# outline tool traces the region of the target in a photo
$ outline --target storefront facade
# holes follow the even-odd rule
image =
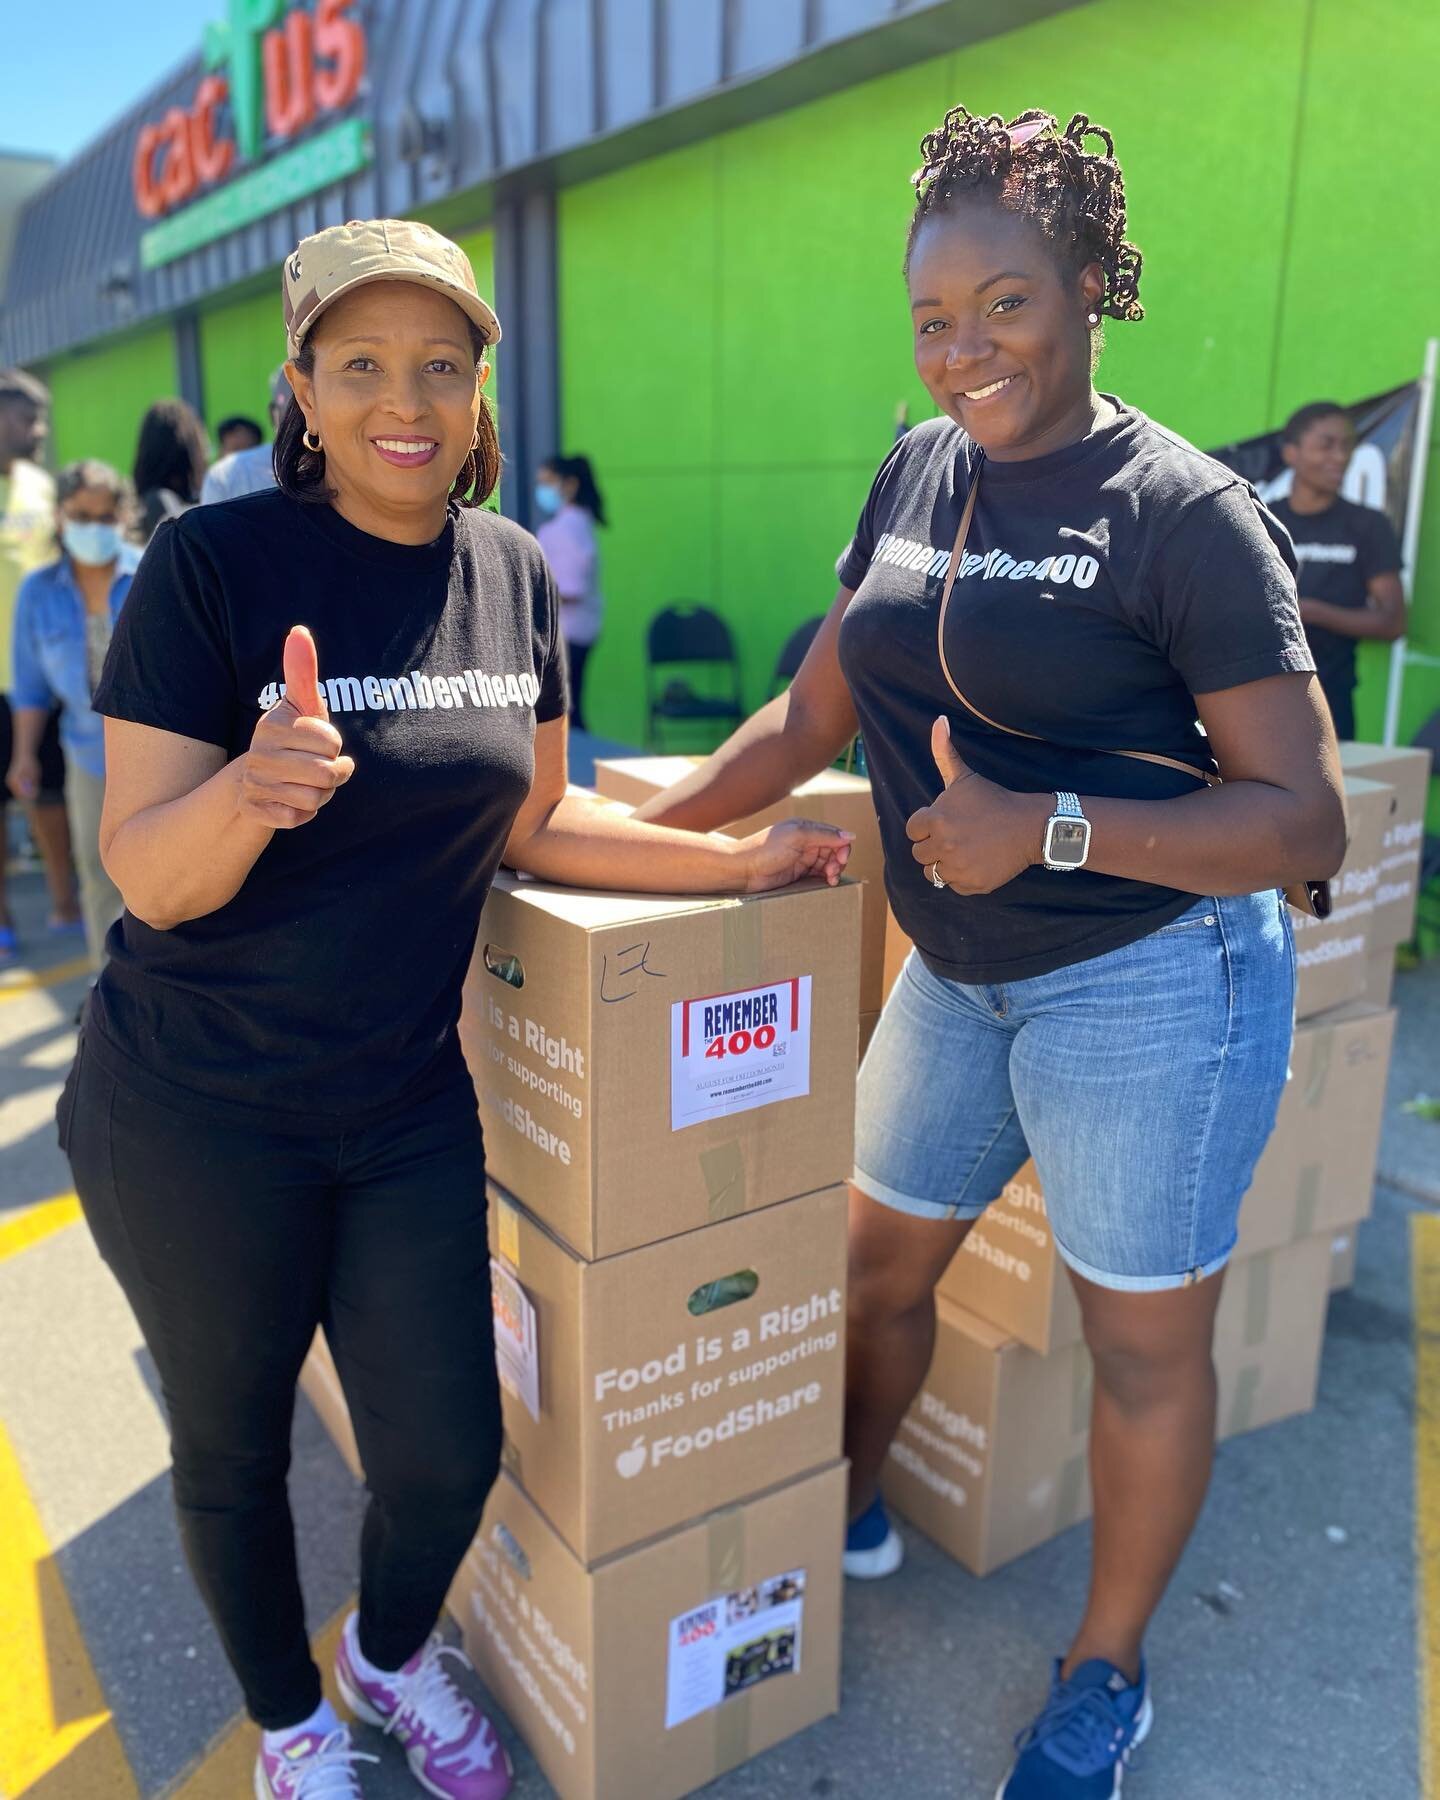
[[[525,517],[534,462],[556,448],[593,457],[614,521],[604,540],[608,622],[587,681],[594,727],[636,741],[643,727],[643,626],[668,600],[703,600],[724,614],[737,638],[748,701],[764,699],[779,644],[834,595],[833,566],[904,406],[913,422],[930,410],[913,372],[900,262],[918,141],[954,99],[995,111],[1083,109],[1114,132],[1127,175],[1132,233],[1145,251],[1143,324],[1110,325],[1101,382],[1205,447],[1246,437],[1321,394],[1348,402],[1413,379],[1440,320],[1440,246],[1423,200],[1440,182],[1440,129],[1425,82],[1440,53],[1440,15],[1412,0],[1175,0],[1025,0],[340,0],[232,2],[201,52],[65,169],[22,214],[1,324],[4,356],[42,372],[55,393],[55,453],[129,460],[140,411],[162,393],[184,392],[213,424],[228,411],[262,413],[268,373],[283,356],[276,270],[298,236],[347,216],[422,215],[461,238],[508,328],[498,371],[508,510]],[[1411,637],[1421,657],[1440,655],[1440,482],[1430,482]],[[1440,704],[1440,669],[1420,660],[1407,671],[1402,738]],[[1365,649],[1361,729],[1376,730],[1384,697],[1384,653]]]

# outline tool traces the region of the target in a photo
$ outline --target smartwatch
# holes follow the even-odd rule
[[[1058,792],[1055,796],[1055,810],[1047,823],[1043,842],[1042,861],[1046,869],[1058,872],[1075,870],[1084,866],[1088,858],[1092,827],[1084,814],[1077,796],[1069,792]]]

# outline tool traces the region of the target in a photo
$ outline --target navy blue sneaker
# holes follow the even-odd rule
[[[1035,1722],[1016,1737],[1017,1762],[997,1794],[997,1800],[1113,1800],[1120,1795],[1124,1772],[1134,1749],[1148,1736],[1154,1720],[1144,1665],[1134,1686],[1115,1665],[1093,1659],[1078,1667],[1068,1681],[1061,1680],[1061,1663],[1057,1661],[1049,1700]]]
[[[869,1508],[849,1526],[843,1560],[844,1575],[856,1579],[876,1579],[885,1577],[897,1571],[905,1558],[903,1542],[889,1521],[882,1498],[878,1495]]]

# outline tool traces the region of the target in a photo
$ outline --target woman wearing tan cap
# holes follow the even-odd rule
[[[323,1695],[306,1636],[285,1485],[295,1382],[317,1324],[324,1324],[348,1396],[371,1496],[362,1538],[359,1610],[344,1630],[336,1674],[351,1710],[398,1739],[421,1786],[449,1800],[495,1800],[510,1787],[509,1761],[491,1725],[452,1684],[434,1623],[497,1472],[501,1430],[490,1312],[483,1151],[473,1091],[456,1038],[459,997],[486,892],[500,862],[555,882],[669,892],[755,891],[816,874],[835,882],[849,853],[845,834],[795,821],[739,843],[636,823],[566,792],[566,700],[557,595],[534,539],[479,504],[496,488],[500,453],[483,390],[499,326],[459,248],[420,224],[372,220],[306,238],[283,270],[292,403],[276,438],[277,489],[197,510],[161,527],[132,588],[94,704],[108,718],[104,860],[127,901],[59,1109],[62,1140],[95,1238],[130,1300],[160,1373],[172,1431],[176,1501],[188,1559],[263,1736],[254,1785],[261,1800],[345,1800],[359,1794],[358,1753]]]

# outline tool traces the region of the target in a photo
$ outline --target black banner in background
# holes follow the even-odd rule
[[[1344,408],[1355,428],[1357,443],[1341,489],[1345,498],[1387,513],[1403,546],[1421,391],[1419,382],[1412,382],[1384,394]],[[1249,480],[1267,503],[1289,492],[1292,477],[1282,458],[1280,430],[1213,450],[1211,454]]]

